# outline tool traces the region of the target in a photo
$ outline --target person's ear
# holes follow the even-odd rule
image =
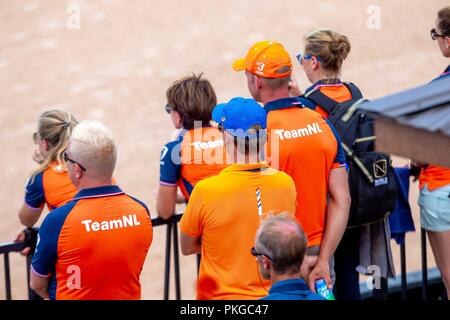
[[[254,75],[253,77],[254,79],[255,86],[257,89],[261,89],[263,82],[263,80],[259,77]]]
[[[83,171],[79,165],[78,164],[74,164],[75,176],[77,179],[81,179],[82,175],[83,175]]]
[[[171,111],[171,112],[173,115],[173,119],[175,127],[178,129],[182,128],[182,117],[180,113],[174,110]]]
[[[448,50],[450,47],[450,37],[445,37],[445,45]]]
[[[262,260],[262,263],[265,270],[269,271],[270,269],[270,265],[271,261],[265,256],[263,256],[265,255],[261,256]]]
[[[311,58],[311,62],[312,70],[317,70],[319,67],[319,62],[317,58],[318,57],[312,56]]]
[[[50,147],[48,141],[44,139],[42,140],[41,141],[42,147],[44,151],[49,151]]]

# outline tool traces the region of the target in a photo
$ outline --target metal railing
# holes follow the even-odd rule
[[[25,240],[22,242],[9,242],[0,244],[0,255],[4,255],[4,263],[5,285],[5,294],[6,300],[11,300],[11,280],[10,269],[9,254],[15,252],[19,252],[23,250],[28,247],[30,248],[30,252],[26,259],[27,289],[28,287],[28,298],[31,300],[35,300],[40,299],[29,286],[30,280],[30,274],[29,272],[31,264],[32,257],[35,249],[37,238],[37,234],[38,230],[35,228],[29,228],[24,230],[25,234]]]
[[[411,291],[420,289],[420,299],[427,300],[430,298],[430,287],[437,288],[438,292],[434,297],[438,296],[443,299],[445,299],[445,289],[439,272],[437,268],[428,269],[427,264],[427,246],[426,231],[422,228],[420,232],[421,244],[421,270],[417,272],[407,272],[406,263],[406,241],[399,245],[400,253],[400,275],[390,281],[385,278],[381,278],[381,289],[372,291],[368,290],[361,290],[361,292],[363,299],[369,299],[373,298],[383,300],[391,296],[397,296],[402,300],[407,300],[413,295]],[[359,288],[364,289],[365,283],[361,283]],[[418,293],[414,293],[415,297],[419,296]],[[387,284],[391,281],[391,285]]]
[[[173,260],[175,280],[175,299],[180,301],[181,297],[180,272],[179,254],[178,223],[181,218],[182,214],[177,214],[166,220],[159,218],[152,219],[152,223],[153,227],[163,226],[166,225],[166,245],[164,267],[164,285],[163,300],[169,300],[171,267],[171,259],[173,254]],[[36,229],[26,229],[26,238],[24,242],[10,242],[0,244],[0,255],[4,255],[4,268],[6,297],[7,301],[11,299],[11,282],[10,271],[9,254],[13,252],[19,252],[28,246],[32,249],[26,259],[28,296],[29,300],[40,299],[29,287],[31,258],[35,248],[37,232]],[[428,290],[429,284],[428,273],[431,272],[437,277],[435,270],[427,270],[427,263],[426,232],[421,229],[422,276],[421,283],[422,293],[421,298],[424,300],[428,299]],[[400,246],[400,258],[401,268],[400,283],[401,299],[408,299],[408,278],[410,278],[406,271],[406,249],[405,244]],[[386,299],[390,293],[387,279],[382,279],[382,288],[372,293],[372,298],[379,299]],[[367,294],[363,294],[363,298],[371,298]],[[200,261],[199,254],[197,257],[197,265]]]
[[[164,267],[164,290],[163,299],[168,301],[169,297],[171,268],[171,254],[173,248],[173,260],[175,276],[175,299],[180,301],[181,297],[179,253],[179,245],[177,224],[181,218],[182,214],[176,214],[167,220],[160,218],[151,219],[153,227],[166,226],[166,245]],[[12,300],[11,287],[11,283],[10,262],[9,257],[10,253],[19,252],[28,247],[30,247],[30,253],[26,258],[26,267],[28,294],[28,299],[33,300],[40,299],[29,286],[30,280],[30,269],[32,257],[35,249],[38,229],[36,228],[29,228],[24,230],[26,235],[24,242],[12,242],[0,243],[0,256],[4,255],[5,294],[6,300]]]

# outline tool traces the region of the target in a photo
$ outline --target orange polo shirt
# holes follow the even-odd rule
[[[224,144],[222,133],[216,128],[212,127],[203,127],[190,130],[184,130],[175,141],[170,142],[163,147],[160,159],[160,184],[166,186],[179,186],[186,200],[189,200],[190,195],[195,185],[202,179],[216,175],[226,167],[226,150]]]
[[[297,193],[297,203],[296,218],[302,226],[308,238],[308,246],[320,245],[324,233],[328,185],[330,170],[346,166],[345,155],[340,145],[340,138],[330,123],[320,114],[306,107],[296,98],[285,98],[266,103],[265,108],[268,114],[267,124],[268,132],[267,154],[271,166],[285,172],[291,176],[295,182]]]
[[[295,186],[291,178],[286,174],[270,168],[266,162],[252,164],[238,164],[232,165],[222,171],[219,175],[202,180],[195,186],[185,212],[180,222],[180,231],[193,238],[201,237],[202,249],[197,295],[197,299],[258,299],[268,294],[263,285],[268,289],[271,283],[260,279],[257,263],[250,251],[254,244],[256,232],[260,224],[261,219],[269,213],[276,214],[282,212],[295,213],[296,203],[296,197]]]
[[[147,207],[140,201],[126,194],[117,185],[110,185],[80,190],[72,201],[48,214],[44,220],[39,231],[39,237],[31,268],[34,273],[41,277],[50,277],[48,292],[50,299],[65,300],[107,300],[118,299],[122,300],[139,299],[141,295],[140,276],[146,256],[152,241],[152,226],[150,217]]]
[[[49,211],[51,211],[67,203],[74,197],[77,192],[75,187],[70,180],[67,170],[58,170],[56,162],[48,167],[42,172],[36,175],[34,179],[30,179],[27,183],[25,195],[25,203],[33,209],[40,209],[46,204]]]

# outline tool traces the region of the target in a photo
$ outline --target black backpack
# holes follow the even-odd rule
[[[374,151],[374,119],[358,107],[365,101],[359,89],[353,83],[344,83],[351,93],[352,99],[339,103],[328,97],[319,90],[315,90],[302,96],[319,106],[329,114],[328,119],[340,135],[349,170],[349,186],[351,198],[351,204],[348,228],[370,224],[384,219],[394,210],[397,197],[397,185],[390,155]]]

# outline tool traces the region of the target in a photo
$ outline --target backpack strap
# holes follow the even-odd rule
[[[330,113],[334,110],[338,103],[330,98],[324,94],[318,89],[315,89],[305,94],[303,97],[308,99],[312,101],[318,106],[319,106],[328,113]]]
[[[374,181],[374,179],[367,168],[365,166],[352,149],[342,142],[341,141],[341,145],[344,150],[349,158],[353,160],[357,166],[361,171],[368,181],[372,184]]]
[[[312,101],[323,109],[328,113],[331,113],[334,109],[339,103],[330,98],[324,94],[318,89],[315,89],[302,96]],[[351,93],[351,100],[357,101],[363,99],[362,93],[356,85],[350,82],[346,82],[342,84],[344,84]]]
[[[302,104],[298,105],[299,108],[305,107],[312,110],[315,110],[317,105],[311,100],[308,99],[303,96],[299,96],[301,97],[298,97],[298,101]]]
[[[350,82],[345,82],[344,84],[350,92],[352,97],[352,100],[356,100],[355,101],[359,100],[363,98],[363,96],[359,88],[354,84]]]

